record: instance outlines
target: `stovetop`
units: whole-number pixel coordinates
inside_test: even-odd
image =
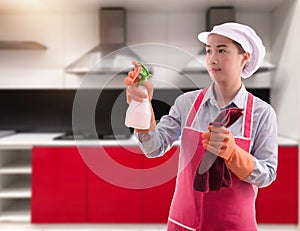
[[[109,140],[130,139],[131,134],[97,134],[99,135],[93,134],[95,135],[89,134],[73,134],[72,132],[68,132],[64,134],[53,138],[53,140]]]

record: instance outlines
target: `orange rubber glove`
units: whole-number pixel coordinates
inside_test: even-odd
[[[244,150],[237,145],[236,146],[235,140],[232,134],[224,126],[220,127],[209,125],[208,128],[211,131],[202,134],[203,139],[202,143],[204,148],[214,154],[223,158],[225,162],[228,167],[240,180],[244,180],[250,175],[254,168],[254,157],[249,153]]]
[[[142,69],[143,68],[139,65],[138,65],[136,61],[133,61],[134,69],[133,71],[129,71],[127,76],[124,81],[125,85],[130,86],[134,84],[135,83],[139,82],[139,78],[138,77]]]

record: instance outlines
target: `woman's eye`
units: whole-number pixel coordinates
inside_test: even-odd
[[[220,53],[224,53],[227,52],[223,49],[220,49],[219,52]]]
[[[206,50],[206,54],[212,53],[211,52],[211,50]]]

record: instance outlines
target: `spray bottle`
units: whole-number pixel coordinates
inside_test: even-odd
[[[139,129],[149,129],[150,125],[151,115],[151,107],[150,102],[148,97],[143,100],[143,102],[138,102],[134,100],[132,100],[128,108],[126,113],[125,124],[127,127],[131,127]],[[147,89],[143,86],[145,81],[151,76],[150,72],[147,69],[143,64],[135,61],[133,63],[134,67],[135,66],[134,70],[129,72],[127,77],[125,78],[124,83],[129,86],[133,85],[134,83],[138,82],[138,86],[144,93],[148,95]]]

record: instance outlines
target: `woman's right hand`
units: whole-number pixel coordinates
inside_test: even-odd
[[[148,97],[151,102],[151,100],[153,95],[153,84],[149,81],[145,81],[143,86],[145,87],[148,93],[148,96],[138,87],[138,82],[136,82],[131,85],[127,87],[126,92],[127,102],[129,105],[131,101],[134,100],[138,102],[142,102],[144,99]]]

